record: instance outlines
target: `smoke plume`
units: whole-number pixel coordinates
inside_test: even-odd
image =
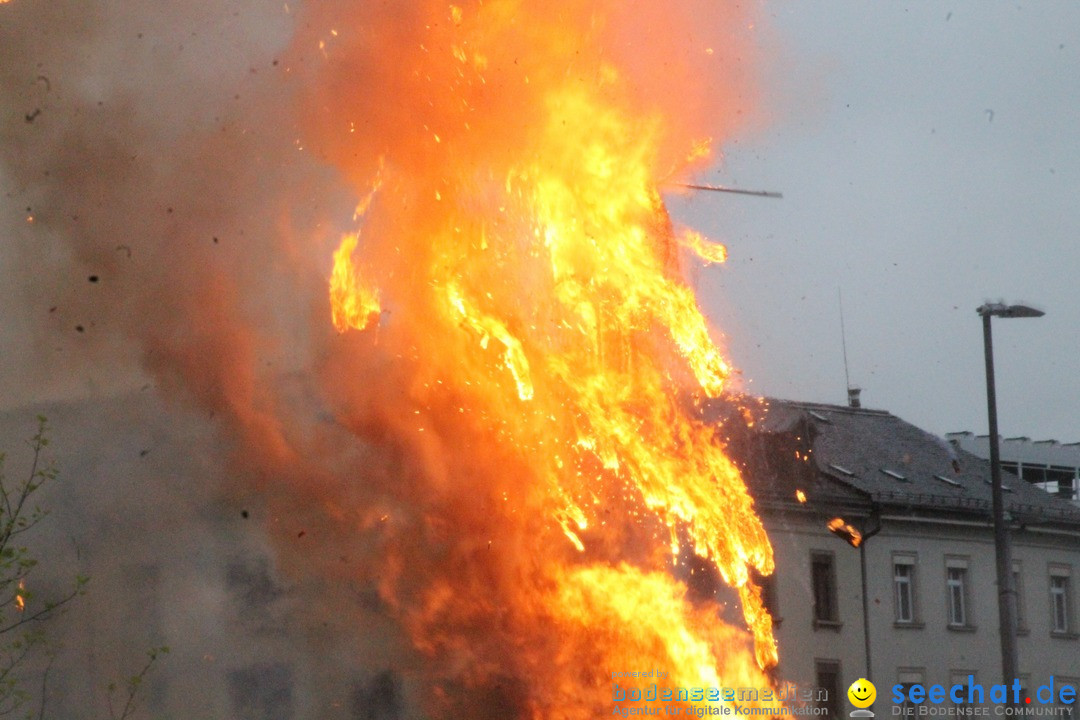
[[[185,692],[206,678],[226,678],[228,703],[252,716],[277,705],[303,717],[586,717],[607,700],[606,674],[632,664],[671,663],[670,635],[683,626],[703,628],[686,653],[731,681],[756,679],[756,669],[716,656],[713,647],[745,647],[748,640],[684,598],[685,588],[665,577],[670,522],[650,518],[639,498],[634,522],[610,518],[584,537],[584,556],[567,540],[577,516],[552,514],[552,482],[534,460],[564,461],[543,448],[547,406],[566,379],[532,373],[538,404],[500,416],[509,374],[480,391],[490,357],[476,352],[476,319],[425,323],[438,299],[425,269],[444,265],[451,280],[462,248],[482,241],[526,269],[535,227],[513,216],[523,187],[564,167],[585,166],[589,182],[564,190],[641,199],[628,218],[657,242],[639,262],[656,270],[653,319],[681,349],[709,339],[669,316],[659,294],[693,305],[675,281],[674,236],[655,185],[680,174],[747,121],[752,105],[745,9],[700,2],[677,11],[660,2],[308,3],[300,5],[212,0],[178,4],[13,0],[0,6],[0,166],[5,306],[11,308],[0,342],[13,367],[0,381],[7,408],[50,400],[59,419],[75,397],[100,408],[100,417],[78,422],[109,429],[90,444],[69,438],[87,456],[111,446],[124,460],[75,470],[104,480],[58,503],[79,552],[93,554],[108,587],[153,586],[168,596],[165,619],[143,618],[177,647],[168,706],[214,713]],[[449,302],[518,305],[504,331],[521,334],[566,287],[533,270],[500,276],[493,265],[476,265]],[[374,327],[339,335],[331,324],[327,288],[334,248],[346,232],[360,232],[357,254],[385,301]],[[717,361],[711,355],[690,369],[644,330],[598,341],[599,357],[642,351],[662,369],[641,371],[604,359],[620,372],[707,376]],[[710,539],[729,582],[745,589],[748,568],[768,569],[755,522],[745,522],[729,548]],[[630,584],[648,591],[673,624],[626,634],[644,608],[611,597]],[[576,467],[604,478],[594,493],[619,516],[630,512],[612,500],[624,482],[600,453]],[[705,546],[702,515],[679,508],[682,538]],[[223,647],[248,643],[270,657],[306,657],[298,667]],[[131,640],[123,618],[111,615],[102,632]],[[310,689],[283,699],[264,689],[294,684]],[[526,340],[525,357],[566,341]],[[724,502],[750,510],[745,494],[732,489]],[[677,442],[696,448],[712,436],[684,434]],[[155,460],[148,432],[172,452]],[[579,415],[552,424],[560,434],[582,419]],[[206,558],[175,560],[178,545]],[[457,232],[449,253],[435,239]],[[130,461],[147,449],[152,469]],[[628,451],[625,466],[646,462]]]

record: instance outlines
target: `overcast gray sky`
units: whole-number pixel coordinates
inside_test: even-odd
[[[1043,319],[996,321],[994,326],[1001,432],[1078,442],[1080,397],[1080,246],[1080,4],[1064,2],[1016,3],[876,3],[852,2],[769,3],[761,32],[767,61],[764,97],[770,124],[724,147],[725,161],[698,180],[783,191],[782,201],[704,193],[670,200],[674,216],[729,244],[729,265],[696,274],[704,305],[727,337],[729,351],[756,393],[810,401],[844,402],[844,375],[837,293],[842,288],[851,382],[864,388],[864,406],[888,410],[931,431],[987,430],[981,325],[974,309],[988,298],[1030,302],[1047,310]]]

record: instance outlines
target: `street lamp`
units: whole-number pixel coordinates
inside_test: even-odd
[[[982,317],[986,374],[992,495],[992,506],[998,591],[1003,682],[1008,686],[1018,675],[1018,664],[1016,643],[1017,605],[1016,591],[1013,586],[1011,553],[1007,528],[1005,522],[1003,493],[1000,464],[991,326],[991,317],[1010,318],[1041,317],[1045,312],[1028,306],[988,302],[977,309],[978,314]]]
[[[865,679],[872,680],[871,648],[867,576],[866,541],[880,532],[882,528],[879,509],[875,503],[871,508],[868,520],[863,526],[862,530],[857,529],[840,517],[834,517],[827,523],[827,527],[832,534],[843,540],[851,546],[858,549],[860,554],[861,583],[863,626],[864,637]]]

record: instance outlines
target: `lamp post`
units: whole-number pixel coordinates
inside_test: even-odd
[[[978,314],[982,317],[986,374],[993,518],[998,596],[1003,682],[1008,686],[1018,675],[1018,663],[1016,643],[1017,604],[1016,593],[1013,583],[1011,553],[1008,532],[1005,521],[1003,492],[1001,476],[991,326],[991,317],[1012,318],[1041,317],[1045,312],[1023,305],[1007,305],[1003,303],[986,303],[977,309]]]
[[[840,517],[834,518],[827,523],[828,530],[833,534],[859,550],[860,556],[862,607],[864,642],[865,673],[864,678],[872,681],[871,645],[870,630],[866,551],[866,541],[873,537],[881,531],[882,527],[880,516],[880,510],[875,503],[870,510],[868,522],[864,525],[861,531],[846,522]]]

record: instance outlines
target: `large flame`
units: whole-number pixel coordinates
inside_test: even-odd
[[[666,7],[646,12],[635,3],[531,3],[520,0],[490,0],[457,6],[429,2],[393,20],[402,33],[392,39],[375,36],[362,20],[337,15],[321,43],[334,78],[315,103],[326,110],[324,147],[363,192],[360,233],[346,235],[335,254],[330,286],[333,321],[339,330],[356,329],[357,354],[378,352],[398,365],[392,380],[357,374],[356,384],[398,383],[394,402],[415,421],[395,423],[396,442],[423,449],[432,493],[419,528],[402,528],[388,548],[382,590],[409,627],[417,647],[439,659],[466,689],[508,669],[495,666],[507,653],[476,638],[512,643],[516,675],[533,679],[515,703],[529,717],[589,717],[612,706],[610,672],[651,668],[668,671],[667,686],[766,685],[777,656],[770,620],[750,575],[773,571],[772,550],[742,479],[714,428],[697,419],[691,397],[722,395],[732,374],[679,270],[678,247],[685,247],[708,262],[723,262],[727,252],[691,230],[674,231],[659,191],[662,180],[702,155],[709,144],[652,96],[660,85],[641,81],[607,45],[626,31],[627,13],[638,12],[664,32]],[[689,551],[708,561],[737,593],[752,642],[720,621],[718,606],[689,601],[677,567]],[[417,589],[406,588],[410,531],[450,549]],[[383,89],[377,101],[351,92],[346,78],[374,75]],[[352,426],[372,437],[369,399],[342,413]]]

